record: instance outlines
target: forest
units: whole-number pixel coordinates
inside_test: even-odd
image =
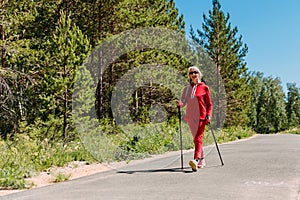
[[[245,61],[249,49],[238,32],[238,27],[231,24],[229,13],[223,13],[219,0],[212,0],[212,8],[204,16],[201,30],[195,30],[191,26],[189,33],[185,32],[184,16],[180,15],[173,0],[52,0],[21,0],[17,1],[1,0],[0,5],[1,64],[0,69],[0,159],[0,188],[25,188],[32,187],[24,179],[55,165],[61,166],[70,161],[77,160],[108,162],[141,158],[150,155],[179,149],[178,132],[178,113],[175,101],[180,96],[187,78],[186,73],[188,66],[197,65],[204,74],[204,80],[211,89],[214,100],[214,111],[212,124],[218,133],[218,143],[248,137],[256,133],[267,134],[283,132],[299,134],[300,114],[300,99],[299,86],[290,82],[285,93],[279,77],[265,77],[263,72],[250,72]],[[188,130],[184,124],[184,149],[192,148],[192,141]]]

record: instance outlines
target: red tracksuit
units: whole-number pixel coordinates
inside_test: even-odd
[[[212,104],[210,95],[210,91],[207,85],[206,86],[203,82],[199,82],[201,83],[195,84],[191,83],[191,85],[185,88],[182,95],[181,100],[182,104],[181,107],[187,105],[186,114],[184,119],[188,124],[194,139],[195,150],[194,155],[194,159],[204,158],[204,155],[202,145],[202,141],[206,124],[208,123],[206,119],[207,116],[212,116]]]

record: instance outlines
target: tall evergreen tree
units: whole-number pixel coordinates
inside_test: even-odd
[[[227,104],[226,119],[225,126],[240,125],[247,125],[249,120],[247,115],[249,111],[251,99],[250,93],[250,89],[247,84],[247,68],[244,59],[248,50],[247,45],[243,44],[242,40],[242,36],[237,36],[238,31],[237,27],[232,27],[229,21],[230,17],[228,13],[225,15],[218,0],[212,0],[213,8],[209,12],[208,18],[204,13],[203,17],[204,21],[202,25],[203,31],[197,30],[198,36],[194,33],[192,28],[191,35],[192,39],[201,45],[214,62],[223,80],[225,87]]]
[[[62,132],[61,134],[62,138],[68,138],[68,128],[71,128],[72,123],[71,121],[71,108],[73,88],[74,81],[76,72],[91,49],[89,41],[78,28],[78,27],[71,22],[71,19],[62,12],[61,17],[49,45],[48,56],[50,58],[47,69],[45,70],[44,79],[42,82],[46,89],[40,96],[44,101],[44,106],[42,111],[48,116],[54,115],[61,120],[61,124],[56,125]]]

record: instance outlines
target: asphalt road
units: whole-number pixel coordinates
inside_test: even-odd
[[[193,151],[184,151],[184,168],[181,170],[180,152],[174,152],[141,161],[132,162],[125,166],[119,168],[74,180],[4,196],[0,198],[4,200],[8,199],[19,200],[80,200],[84,199],[93,200],[116,200],[123,199],[129,200],[144,199],[167,200],[165,199],[180,200],[192,199],[227,200],[300,200],[300,135],[258,135],[250,139],[219,145],[222,157],[225,165],[221,166],[220,161],[215,146],[207,147],[205,150],[207,155],[206,159],[207,167],[196,172],[192,172],[187,163],[192,156]]]

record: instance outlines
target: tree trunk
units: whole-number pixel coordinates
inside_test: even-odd
[[[64,115],[63,130],[63,136],[65,140],[67,137],[67,131],[68,125],[67,116],[68,118],[67,114],[68,100],[68,90],[66,87],[64,94]]]

